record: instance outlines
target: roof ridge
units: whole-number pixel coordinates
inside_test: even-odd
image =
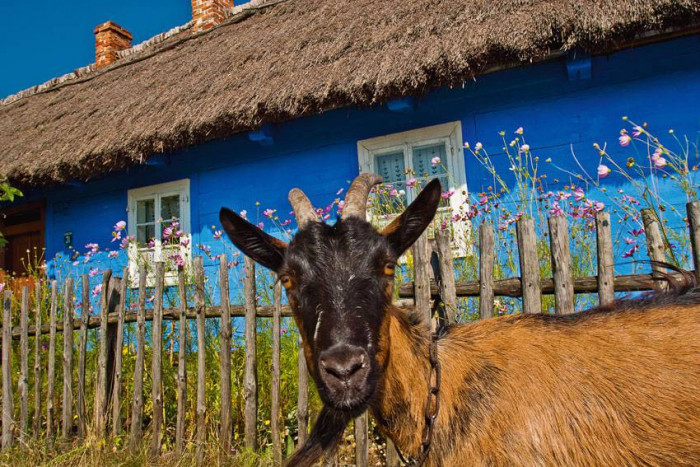
[[[31,96],[56,89],[63,86],[85,81],[116,68],[142,60],[167,49],[152,49],[156,46],[192,27],[193,23],[191,19],[187,24],[174,27],[167,31],[160,33],[129,48],[117,52],[117,62],[98,71],[94,63],[78,68],[73,71],[51,79],[45,82],[19,91],[4,98],[0,98],[0,106],[8,105]],[[255,11],[288,1],[289,0],[252,0],[244,4],[231,7],[227,12],[226,19],[220,24],[207,30],[196,33],[173,42],[173,46],[191,39],[199,37],[222,26],[237,23],[247,18]]]

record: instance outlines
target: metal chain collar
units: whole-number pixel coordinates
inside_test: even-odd
[[[441,370],[440,363],[438,359],[437,347],[438,333],[432,333],[429,351],[430,372],[428,384],[428,392],[425,410],[425,424],[423,428],[422,440],[420,448],[420,454],[415,458],[406,459],[396,446],[396,450],[402,462],[408,466],[422,466],[429,454],[432,438],[433,430],[440,406],[439,396],[441,384]]]

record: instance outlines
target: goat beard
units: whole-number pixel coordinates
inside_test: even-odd
[[[324,454],[331,453],[337,446],[341,439],[346,427],[355,414],[351,412],[334,410],[324,405],[318,417],[309,437],[303,446],[297,449],[290,459],[287,461],[286,466],[291,467],[310,467],[320,459]]]

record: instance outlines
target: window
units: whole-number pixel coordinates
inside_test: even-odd
[[[138,284],[138,270],[141,263],[151,264],[155,261],[166,261],[166,285],[175,285],[177,280],[176,260],[178,253],[187,265],[191,257],[191,240],[189,190],[189,179],[177,181],[130,190],[128,194],[128,218],[129,234],[134,236],[136,241],[132,243],[129,252],[129,269],[132,285]],[[150,287],[154,284],[153,271],[149,271],[147,282]]]
[[[461,122],[453,122],[365,140],[358,141],[358,157],[361,172],[373,172],[382,176],[385,184],[391,184],[400,194],[394,199],[397,204],[407,205],[417,196],[419,187],[434,178],[439,178],[444,192],[451,190],[455,193],[441,202],[438,216],[449,216],[464,209],[467,193],[464,159],[462,148]],[[461,231],[451,231],[455,253],[461,256],[465,255],[467,242],[465,237],[467,230],[462,228]],[[373,219],[380,225],[391,221],[392,216],[385,216],[382,220]],[[437,164],[433,163],[436,157],[441,161]],[[417,183],[411,183],[413,178]]]

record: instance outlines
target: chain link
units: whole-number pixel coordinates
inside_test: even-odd
[[[439,396],[441,384],[441,369],[438,357],[437,347],[438,333],[432,333],[429,352],[430,371],[428,385],[428,392],[425,410],[425,422],[421,439],[420,454],[415,458],[406,459],[396,446],[396,450],[402,462],[408,466],[414,467],[421,466],[425,461],[429,455],[434,426],[439,412],[440,402]]]

